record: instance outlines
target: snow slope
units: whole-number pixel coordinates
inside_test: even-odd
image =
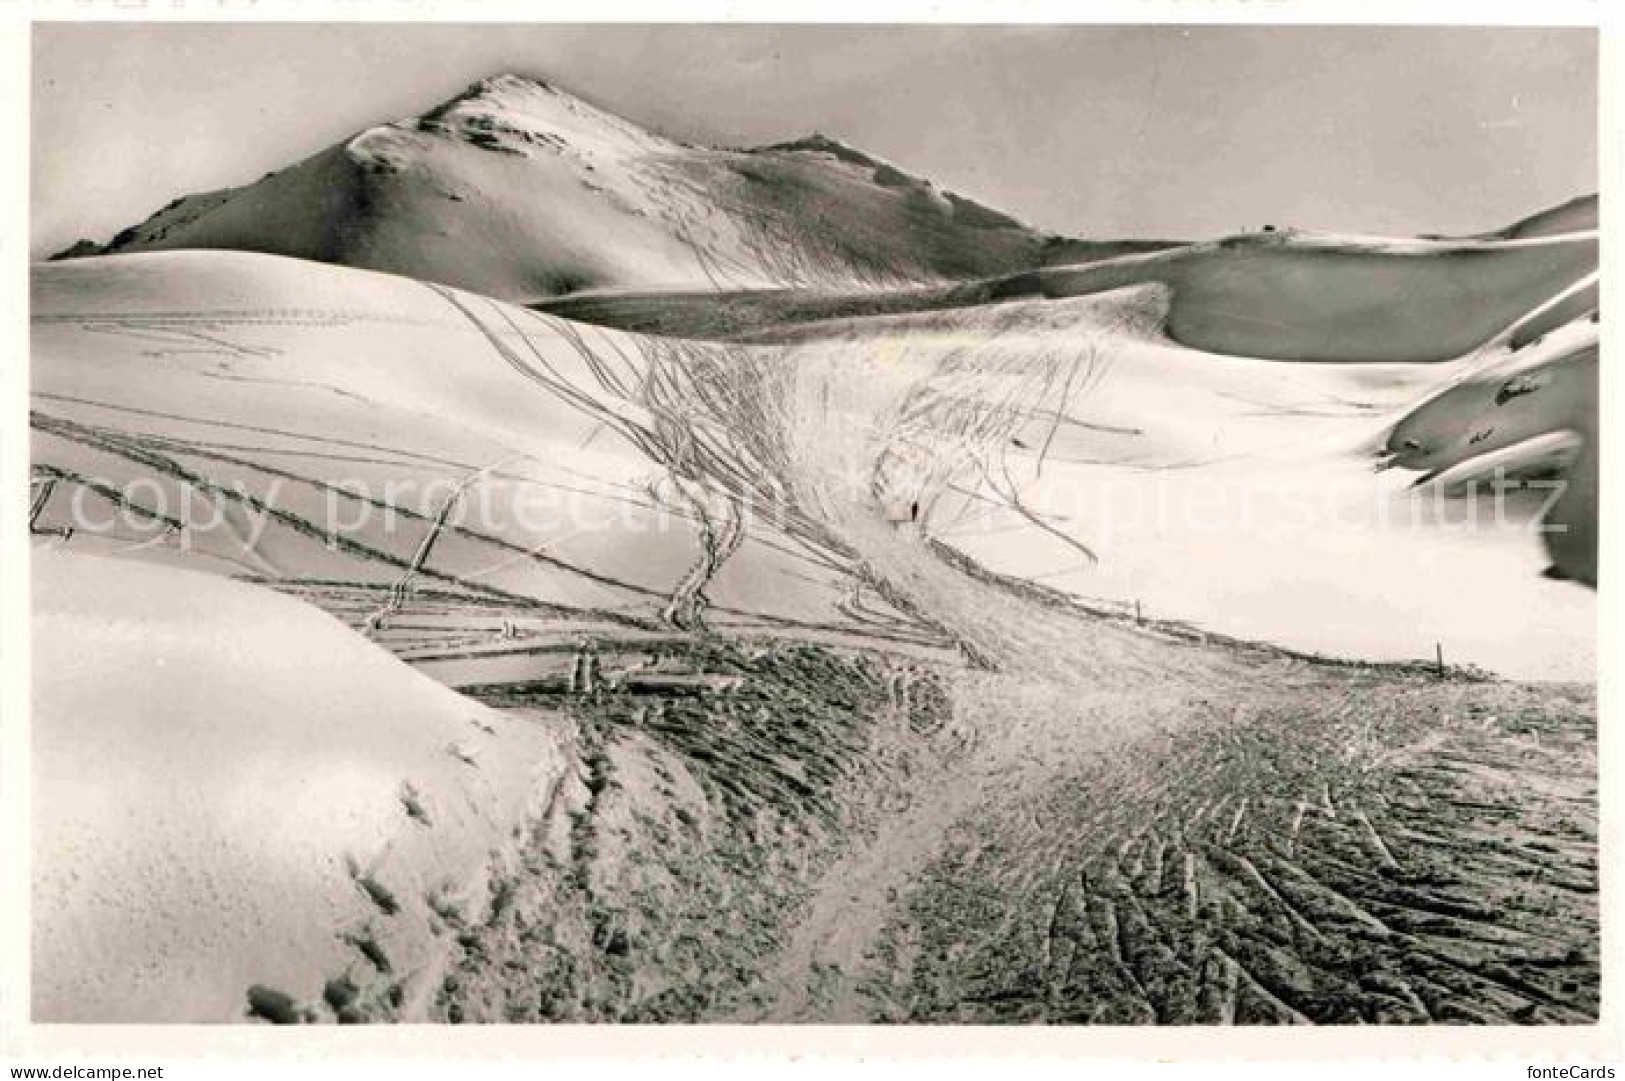
[[[33,1017],[37,1022],[238,1021],[246,1017],[251,986],[281,992],[317,1017],[334,1018],[323,994],[369,1016],[412,1016],[435,986],[446,913],[483,906],[488,863],[529,810],[546,801],[565,761],[549,728],[480,706],[436,685],[312,607],[264,589],[177,569],[40,549],[34,559],[34,890]]]
[[[967,632],[907,593],[905,561],[930,557],[898,538],[917,512],[923,531],[1010,575],[1223,631],[1335,654],[1398,659],[1425,655],[1441,640],[1452,658],[1517,675],[1584,677],[1592,670],[1594,597],[1574,584],[1543,578],[1540,493],[1514,494],[1501,517],[1463,521],[1469,503],[1408,487],[1432,463],[1405,460],[1380,473],[1378,452],[1404,415],[1493,362],[1493,353],[1448,362],[1331,364],[1224,357],[1183,347],[1162,334],[1171,290],[1156,283],[1107,293],[805,324],[768,345],[683,341],[604,331],[388,276],[239,253],[162,253],[52,264],[36,270],[35,437],[41,532],[73,524],[76,501],[105,515],[104,493],[142,475],[159,481],[169,506],[225,504],[221,522],[76,533],[67,545],[250,574],[311,599],[448,682],[477,682],[486,664],[559,672],[583,632],[626,641],[705,625],[738,633],[812,636],[905,650],[964,647]],[[1575,392],[1529,394],[1508,409],[1527,436],[1566,432]],[[546,513],[478,518],[482,506],[508,507],[539,498]],[[349,492],[361,484],[392,499],[369,513]],[[1178,509],[1219,498],[1217,512]]]
[[[1084,296],[1148,283],[1168,287],[1170,304],[1163,329],[1176,341],[1200,350],[1244,357],[1327,362],[1424,362],[1450,360],[1484,346],[1514,327],[1519,345],[1597,308],[1598,234],[1594,230],[1531,238],[1400,240],[1332,234],[1264,233],[1024,270],[1015,274],[946,286],[844,293],[797,290],[697,294],[600,293],[539,303],[538,308],[571,318],[631,329],[692,336],[769,338],[781,326],[832,318],[939,310],[1026,299]]]
[[[904,403],[863,421],[883,430],[894,519],[918,501],[925,532],[999,572],[1130,612],[1137,602],[1148,617],[1186,620],[1207,629],[1333,655],[1397,660],[1425,656],[1441,642],[1448,658],[1520,677],[1589,679],[1595,676],[1595,594],[1542,576],[1544,491],[1513,492],[1500,502],[1413,485],[1420,469],[1375,470],[1375,452],[1410,408],[1455,385],[1483,361],[1419,364],[1291,363],[1199,353],[1168,342],[1155,332],[1168,296],[1155,286],[1121,293],[819,324],[797,339],[796,366],[852,400],[875,369],[916,373]],[[801,445],[809,460],[841,445],[853,419],[818,412],[820,389],[808,388],[798,413],[827,427]],[[1567,431],[1566,393],[1529,396],[1521,422],[1532,432]]]
[[[751,487],[748,470],[722,479],[683,459],[701,452],[715,469],[743,459],[758,433],[721,430],[681,382],[709,356],[726,363],[725,352],[578,326],[479,297],[375,273],[244,253],[174,251],[41,265],[34,279],[34,431],[39,531],[79,526],[69,545],[253,576],[316,601],[373,638],[410,657],[463,651],[469,637],[501,650],[525,649],[531,636],[570,643],[586,627],[634,637],[705,622],[760,633],[851,635],[906,645],[932,642],[875,595],[852,604],[853,558],[799,517],[790,521],[771,489]],[[108,494],[128,491],[136,504],[120,514]]]
[[[1518,239],[1596,231],[1600,228],[1599,201],[1596,193],[1577,197],[1558,206],[1534,214],[1490,235],[1508,239]]]
[[[1193,348],[1236,356],[1302,361],[1421,362],[1452,359],[1481,346],[1522,318],[1598,270],[1598,234],[1594,231],[1525,240],[1400,240],[1332,234],[1269,233],[1249,234],[1074,267],[1048,267],[988,282],[960,294],[966,300],[1082,296],[1151,282],[1171,290],[1166,332],[1175,340]]]

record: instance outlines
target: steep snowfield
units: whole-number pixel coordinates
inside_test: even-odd
[[[254,986],[286,994],[300,1009],[331,1019],[338,1004],[370,1017],[414,1015],[435,987],[446,912],[483,905],[488,861],[561,776],[564,759],[549,728],[475,704],[431,682],[313,608],[263,589],[175,569],[38,549],[34,556],[34,897],[33,1018],[39,1022],[236,1021],[245,1018]]]
[[[192,248],[225,248],[281,254],[395,272],[507,299],[532,299],[587,289],[617,287],[709,288],[784,285],[856,285],[988,276],[1041,262],[1048,238],[1007,217],[822,136],[754,151],[712,150],[665,139],[538,80],[499,75],[417,118],[376,127],[243,188],[186,196],[113,240],[106,250],[128,252]]]

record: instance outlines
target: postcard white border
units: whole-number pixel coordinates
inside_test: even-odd
[[[1597,1025],[1526,1028],[1179,1028],[896,1026],[425,1026],[275,1029],[261,1026],[50,1026],[28,1021],[28,784],[27,306],[30,23],[34,21],[449,22],[1100,23],[1591,26],[1601,29],[1600,154],[1605,305],[1611,317],[1625,310],[1615,263],[1621,234],[1614,221],[1625,138],[1617,3],[1359,0],[1102,0],[1085,4],[1046,0],[759,0],[749,4],[724,0],[573,0],[543,4],[496,0],[0,0],[0,120],[6,152],[0,162],[0,512],[0,883],[0,942],[0,1062],[38,1064],[87,1061],[256,1060],[602,1060],[683,1062],[799,1059],[1247,1061],[1618,1063],[1625,1052],[1621,1021],[1625,940],[1621,936],[1621,722],[1621,613],[1609,578],[1604,587],[1598,657],[1610,658],[1599,678],[1603,993],[1602,1021]],[[1606,361],[1601,368],[1605,471],[1615,473],[1625,378]],[[1621,503],[1611,479],[1600,530],[1608,568],[1620,564]],[[1603,319],[1603,353],[1612,356],[1613,320]]]

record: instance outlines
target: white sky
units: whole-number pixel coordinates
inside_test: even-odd
[[[1481,231],[1596,188],[1596,32],[1589,30],[1367,27],[1080,27],[536,26],[68,23],[35,25],[33,59],[32,251],[36,258],[85,236],[102,241],[180,194],[249,182],[376,122],[418,114],[482,76],[508,70],[541,76],[628,117],[699,142],[747,146],[823,130],[1046,229],[1078,236],[1203,238],[1269,222],[1312,228],[1400,235]]]

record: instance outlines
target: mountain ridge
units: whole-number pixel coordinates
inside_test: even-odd
[[[486,77],[415,117],[373,125],[250,184],[182,196],[102,245],[82,240],[52,258],[185,248],[235,248],[402,273],[509,299],[540,299],[590,288],[669,287],[707,288],[837,284],[853,287],[944,281],[1006,273],[1044,261],[1073,240],[1052,235],[823,134],[741,150],[702,147],[662,135],[537,77],[505,74]]]

